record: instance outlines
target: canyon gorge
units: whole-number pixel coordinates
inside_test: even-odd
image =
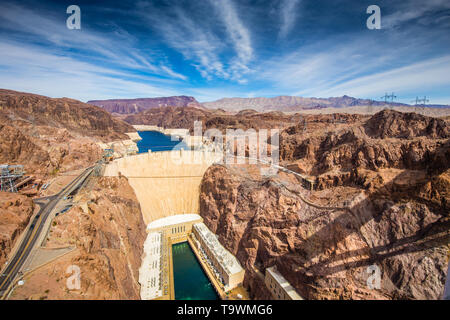
[[[130,110],[110,104],[111,114],[99,107],[66,98],[57,99],[0,89],[0,133],[3,139],[0,149],[1,163],[24,164],[25,170],[46,181],[64,173],[94,165],[103,155],[102,145],[130,139],[129,133],[137,134],[132,125],[151,125],[168,128],[193,130],[194,121],[202,121],[203,129],[263,129],[278,128],[280,132],[280,166],[314,179],[313,189],[306,188],[296,174],[280,171],[273,175],[262,174],[257,164],[224,164],[213,157],[189,171],[177,169],[162,152],[129,156],[112,161],[103,172],[93,176],[79,191],[70,210],[54,219],[45,242],[45,248],[72,248],[70,252],[28,274],[24,285],[14,291],[10,299],[139,299],[138,271],[141,264],[147,224],[158,218],[177,213],[199,213],[207,227],[218,236],[220,243],[235,256],[245,270],[244,286],[252,299],[272,299],[260,275],[274,265],[304,299],[440,299],[445,281],[450,247],[449,191],[450,187],[450,136],[449,117],[431,117],[417,113],[382,110],[374,114],[344,113],[325,114],[269,112],[263,113],[249,109],[231,112],[221,108],[207,109],[191,99],[168,105],[172,100],[152,102]],[[0,263],[4,262],[36,210],[36,205],[29,196],[0,192],[0,210],[4,218],[0,224],[2,253]],[[78,264],[83,270],[81,290],[66,290],[67,267]],[[374,265],[381,270],[381,289],[370,289],[367,284],[369,266]],[[171,183],[161,179],[172,175]],[[174,151],[183,159],[183,151]]]

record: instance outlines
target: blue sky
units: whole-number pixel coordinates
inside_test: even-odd
[[[58,97],[66,96],[84,101],[95,99],[147,97],[175,95],[192,95],[202,102],[227,97],[268,97],[280,95],[296,95],[310,97],[350,96],[378,99],[387,92],[395,92],[399,102],[410,103],[417,95],[430,97],[430,103],[450,104],[450,2],[446,0],[361,1],[335,0],[331,1],[315,0],[207,0],[119,1],[2,1],[0,13],[0,87]],[[69,30],[66,26],[66,8],[74,3],[81,8],[81,30]],[[367,6],[377,4],[381,9],[381,30],[367,30]]]

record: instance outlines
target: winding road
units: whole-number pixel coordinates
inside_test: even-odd
[[[68,195],[77,191],[92,173],[95,167],[94,165],[85,170],[57,194],[47,197],[36,199],[33,201],[40,206],[40,210],[34,217],[26,228],[25,233],[14,255],[9,262],[0,275],[0,297],[3,299],[8,294],[10,287],[14,282],[31,253],[35,247],[42,234],[47,232],[50,225],[46,223],[52,212],[61,200]]]

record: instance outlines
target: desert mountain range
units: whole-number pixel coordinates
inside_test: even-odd
[[[310,98],[295,96],[280,96],[269,98],[260,97],[252,98],[225,98],[210,102],[199,103],[194,97],[184,96],[163,97],[155,98],[125,99],[101,100],[94,100],[86,102],[101,107],[112,113],[119,114],[136,114],[152,108],[167,107],[188,107],[214,109],[219,109],[230,112],[235,113],[243,110],[250,109],[260,112],[278,111],[287,112],[293,112],[311,110],[322,110],[328,108],[360,108],[365,107],[365,109],[372,108],[378,109],[383,107],[396,108],[422,108],[426,106],[420,105],[410,105],[401,103],[378,101],[367,99],[360,99],[344,95],[341,97],[319,98]],[[449,108],[450,106],[446,105],[427,105],[426,108]]]
[[[202,108],[201,104],[193,97],[185,96],[174,96],[170,97],[147,98],[129,99],[122,99],[100,100],[91,100],[86,103],[101,107],[111,113],[116,114],[134,114],[150,109],[155,108],[172,106],[175,107],[193,107]]]

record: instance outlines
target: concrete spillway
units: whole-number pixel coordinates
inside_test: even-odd
[[[140,154],[117,159],[106,166],[104,176],[117,176],[120,174],[126,176],[135,192],[140,203],[145,223],[147,224],[157,219],[177,214],[192,213],[199,213],[199,198],[200,184],[204,173],[211,164],[220,161],[222,155],[217,153],[198,151],[177,150],[173,151]]]

